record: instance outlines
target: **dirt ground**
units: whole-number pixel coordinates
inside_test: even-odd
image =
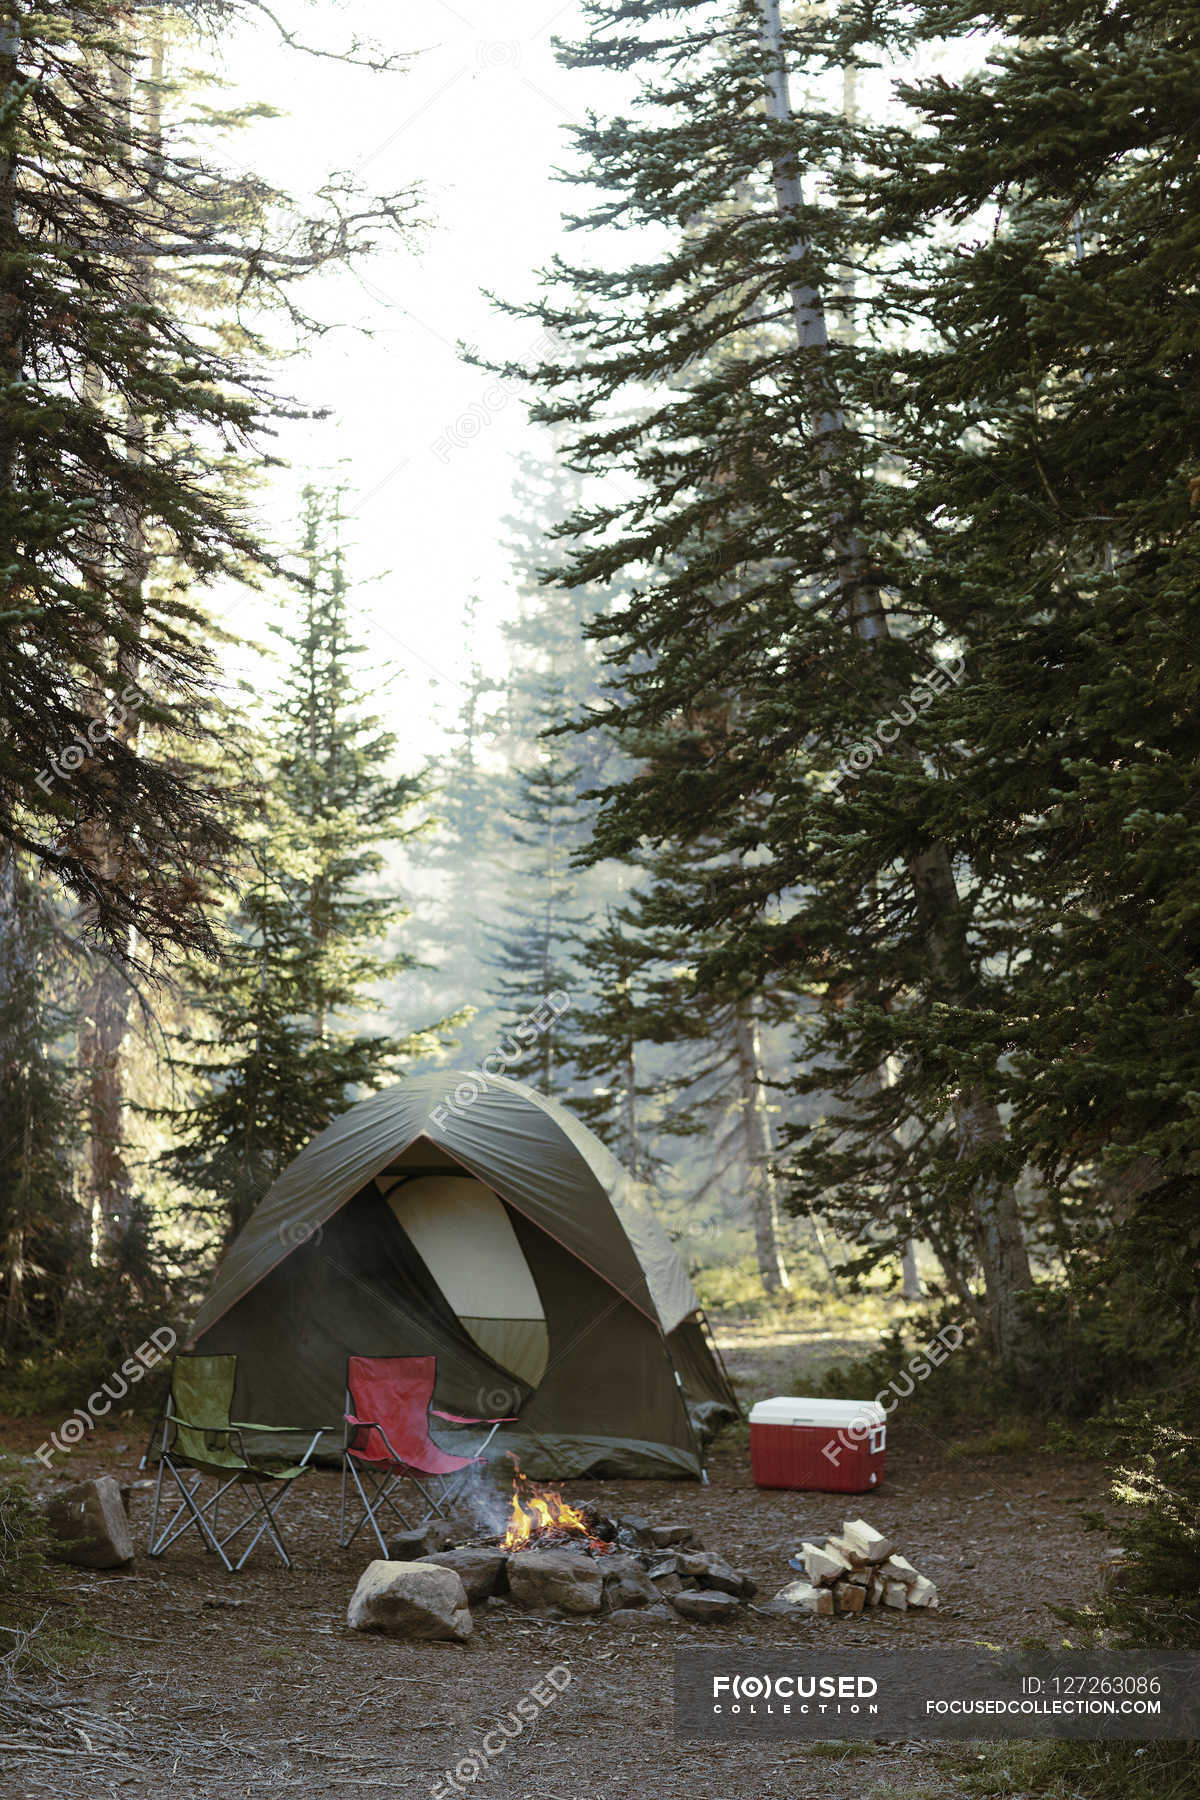
[[[758,1491],[750,1481],[744,1429],[722,1438],[711,1455],[710,1484],[589,1481],[567,1485],[568,1498],[596,1497],[607,1510],[695,1528],[703,1543],[754,1574],[764,1600],[791,1578],[786,1559],[805,1537],[821,1539],[847,1516],[864,1515],[938,1585],[943,1603],[937,1614],[873,1611],[856,1618],[781,1619],[748,1611],[739,1623],[719,1626],[561,1621],[523,1614],[507,1603],[477,1610],[474,1638],[465,1646],[398,1642],[348,1631],[346,1602],[370,1553],[336,1548],[338,1475],[321,1470],[290,1495],[284,1516],[294,1567],[290,1575],[264,1541],[242,1574],[227,1576],[192,1532],[156,1563],[141,1555],[126,1572],[62,1571],[61,1588],[97,1623],[102,1645],[68,1681],[79,1711],[71,1751],[37,1748],[7,1729],[0,1746],[2,1800],[162,1800],[241,1800],[248,1796],[441,1800],[473,1791],[492,1800],[898,1800],[925,1800],[957,1792],[964,1747],[916,1740],[764,1749],[676,1741],[672,1729],[673,1653],[681,1645],[891,1647],[1002,1644],[1055,1635],[1049,1607],[1092,1592],[1103,1541],[1081,1530],[1079,1512],[1104,1502],[1103,1470],[1047,1454],[950,1458],[935,1435],[895,1418],[884,1485],[864,1497]],[[443,1785],[489,1730],[549,1670],[565,1664],[561,1693],[470,1784]],[[141,1444],[114,1428],[91,1438],[69,1460],[72,1479],[105,1472],[136,1481]],[[139,1489],[132,1500],[135,1539],[145,1545],[150,1496]],[[15,1451],[42,1441],[41,1421],[22,1421]],[[742,1345],[734,1367],[754,1365],[753,1348]]]

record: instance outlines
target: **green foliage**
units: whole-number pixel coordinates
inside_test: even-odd
[[[575,956],[584,916],[577,903],[578,876],[572,864],[583,834],[580,768],[556,740],[539,741],[531,763],[517,771],[510,832],[514,852],[508,902],[512,922],[493,933],[491,988],[500,1011],[503,1031],[509,1032],[555,992],[578,998]],[[570,1015],[560,1011],[530,1046],[516,1073],[546,1094],[561,1097],[572,1083]],[[544,726],[557,722],[564,708],[561,688],[550,682],[540,695],[539,722]],[[511,1053],[511,1040],[500,1048],[505,1055]]]
[[[73,1160],[79,1133],[77,1085],[63,1041],[71,1017],[67,1004],[75,961],[64,941],[64,922],[26,859],[0,849],[0,1234],[4,1271],[0,1357],[53,1336],[60,1324],[63,1297],[85,1252],[73,1186]]]
[[[1028,1453],[1034,1446],[1034,1435],[1028,1423],[1015,1421],[1000,1424],[986,1433],[959,1439],[945,1447],[947,1460],[972,1460],[994,1456],[1007,1457]]]
[[[51,1583],[44,1555],[44,1532],[24,1487],[0,1473],[0,1683],[9,1681],[41,1663],[36,1632],[45,1615],[44,1602]]]
[[[0,383],[0,709],[0,839],[35,856],[78,900],[85,922],[124,957],[175,944],[212,950],[211,891],[225,879],[231,838],[212,789],[178,747],[202,735],[213,746],[203,704],[214,678],[210,628],[192,591],[225,576],[246,577],[268,560],[246,518],[247,460],[280,407],[262,382],[267,339],[248,319],[289,306],[295,281],[326,263],[352,257],[376,229],[401,222],[403,206],[393,198],[341,210],[331,189],[328,216],[293,218],[287,198],[253,175],[214,166],[201,148],[190,94],[164,60],[164,40],[185,37],[180,14],[157,8],[117,14],[104,0],[54,0],[39,9],[7,9],[0,71]]]
[[[1111,1446],[1117,1465],[1112,1494],[1122,1510],[1116,1536],[1125,1553],[1119,1574],[1109,1592],[1097,1597],[1087,1609],[1062,1613],[1070,1622],[1104,1632],[1106,1640],[1122,1645],[1200,1646],[1200,1432],[1164,1421],[1144,1409],[1127,1409],[1117,1424]]]
[[[1194,1800],[1200,1789],[1200,1754],[1194,1744],[1184,1742],[1014,1743],[987,1746],[968,1761],[960,1760],[955,1772],[955,1789],[967,1794],[1009,1800],[1024,1795],[1039,1800]]]
[[[197,1092],[194,1100],[169,1112],[179,1141],[161,1158],[164,1168],[195,1191],[212,1197],[226,1223],[236,1229],[297,1151],[354,1098],[396,1076],[400,1059],[434,1041],[428,1033],[401,1038],[360,1029],[361,1016],[376,1007],[379,984],[411,967],[411,959],[386,942],[408,913],[401,900],[375,886],[383,868],[382,845],[402,840],[418,828],[409,818],[424,792],[420,780],[391,773],[395,739],[369,711],[361,683],[361,647],[353,641],[336,501],[309,492],[302,551],[304,569],[297,622],[279,631],[288,651],[283,685],[266,712],[242,828],[253,858],[220,961],[195,969],[195,996],[202,1024],[183,1033],[184,1067]]]

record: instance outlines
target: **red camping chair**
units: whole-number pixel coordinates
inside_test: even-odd
[[[377,1514],[385,1505],[405,1528],[411,1523],[392,1497],[400,1481],[410,1480],[428,1505],[418,1524],[423,1524],[435,1513],[444,1518],[445,1508],[470,1468],[479,1465],[499,1425],[514,1418],[480,1419],[452,1415],[431,1407],[436,1378],[436,1357],[348,1357],[339,1542],[345,1548],[368,1520],[385,1558],[387,1553]],[[472,1455],[464,1456],[445,1450],[430,1438],[429,1416],[454,1425],[490,1425],[490,1431]],[[346,1532],[346,1471],[352,1478],[365,1510],[347,1536]],[[421,1477],[441,1484],[431,1493]]]

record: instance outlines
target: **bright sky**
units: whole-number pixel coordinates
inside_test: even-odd
[[[237,154],[294,194],[309,192],[333,169],[351,169],[376,192],[423,183],[428,228],[406,247],[383,248],[353,275],[324,278],[307,289],[306,303],[338,327],[277,368],[276,381],[308,406],[330,408],[330,419],[287,427],[281,445],[294,471],[273,481],[263,508],[282,541],[292,539],[298,490],[308,478],[346,481],[352,571],[367,584],[359,594],[379,656],[407,671],[396,689],[396,720],[404,748],[427,755],[458,707],[457,681],[469,659],[462,609],[472,592],[481,596],[491,654],[501,657],[497,626],[508,576],[500,522],[509,507],[514,454],[537,441],[519,397],[462,362],[459,342],[520,359],[538,332],[498,314],[480,290],[520,299],[536,293],[536,272],[565,241],[559,212],[579,196],[554,181],[552,170],[571,154],[564,126],[577,117],[589,79],[557,68],[550,37],[578,28],[578,7],[549,0],[432,0],[420,13],[368,0],[346,6],[290,7],[285,15],[299,35],[332,47],[358,34],[397,52],[420,51],[405,73],[375,75],[279,48],[267,27],[229,40],[226,72],[238,96],[272,103],[290,114],[240,136]]]
[[[328,420],[288,425],[280,442],[293,471],[273,478],[263,509],[281,544],[292,544],[305,480],[347,482],[350,562],[377,661],[398,671],[392,715],[403,754],[414,766],[436,751],[458,708],[459,682],[473,654],[499,671],[505,654],[498,632],[510,577],[503,539],[516,455],[524,446],[546,454],[545,437],[528,424],[522,397],[465,364],[456,347],[464,342],[497,359],[527,360],[538,328],[498,314],[482,290],[513,300],[531,299],[554,252],[589,261],[602,253],[594,234],[567,234],[560,213],[586,208],[586,192],[553,177],[575,155],[567,127],[588,110],[609,115],[627,97],[622,78],[559,68],[552,37],[572,39],[584,33],[578,0],[431,0],[418,11],[377,0],[281,0],[281,15],[297,36],[334,50],[358,36],[414,58],[405,71],[381,76],[284,48],[269,25],[232,34],[223,49],[235,97],[275,105],[288,116],[255,127],[237,141],[237,154],[279,186],[304,197],[334,170],[352,170],[376,192],[422,185],[428,226],[413,243],[381,249],[357,271],[310,283],[305,302],[335,328],[276,369],[278,384],[308,407],[329,409]],[[860,77],[858,103],[865,115],[878,117],[890,85],[883,71]],[[475,643],[468,646],[463,607],[473,593],[481,600]],[[239,594],[232,623],[245,632],[255,624]]]

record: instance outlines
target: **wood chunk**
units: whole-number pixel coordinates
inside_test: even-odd
[[[922,1575],[918,1575],[916,1580],[907,1592],[907,1603],[910,1608],[927,1608],[934,1611],[939,1605],[938,1593],[935,1583]]]
[[[861,1551],[854,1546],[849,1539],[841,1536],[831,1536],[826,1541],[824,1546],[827,1552],[841,1556],[852,1568],[868,1567],[867,1560]]]
[[[865,1589],[848,1581],[840,1581],[833,1590],[837,1613],[856,1614],[864,1610],[866,1599]]]
[[[882,1563],[892,1552],[891,1542],[862,1519],[844,1521],[841,1536],[853,1546],[856,1553],[867,1562],[874,1564]]]
[[[809,1580],[815,1584],[828,1585],[849,1573],[850,1566],[846,1559],[839,1554],[820,1547],[810,1542],[804,1542],[801,1547],[800,1557]]]
[[[902,1581],[908,1587],[920,1578],[917,1570],[904,1556],[892,1553],[882,1566],[882,1572],[886,1578]]]
[[[805,1581],[796,1581],[779,1591],[775,1597],[773,1608],[808,1612],[821,1615],[831,1615],[834,1610],[833,1594],[828,1588],[820,1587]]]
[[[885,1585],[884,1579],[876,1569],[872,1574],[867,1590],[868,1602],[869,1606],[877,1606],[881,1604]]]
[[[870,1565],[853,1571],[846,1579],[851,1583],[867,1589],[872,1581],[874,1572]]]
[[[907,1610],[908,1605],[907,1592],[903,1582],[892,1580],[885,1580],[883,1588],[882,1603],[885,1607],[902,1611]]]

